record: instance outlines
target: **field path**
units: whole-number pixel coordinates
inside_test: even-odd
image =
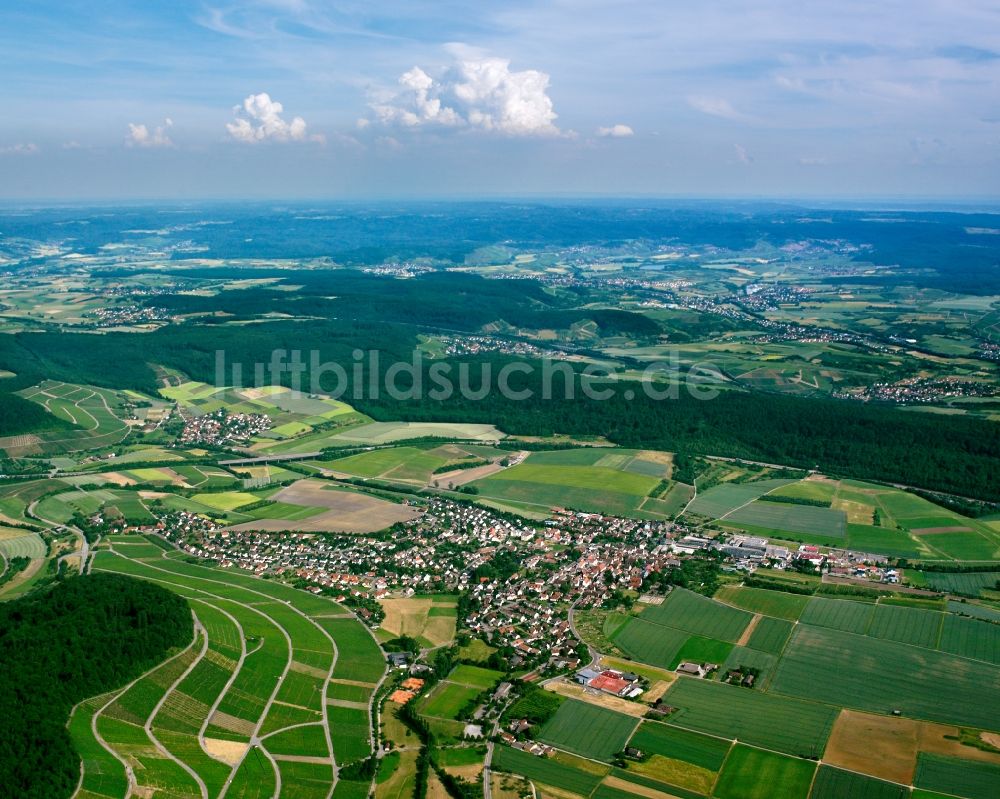
[[[151,668],[114,693],[109,700],[94,713],[91,719],[91,730],[94,737],[102,747],[123,765],[128,782],[128,790],[122,799],[129,799],[138,787],[133,769],[129,762],[107,743],[99,731],[97,724],[99,718],[104,711],[137,683],[164,666],[182,656],[195,645],[197,638],[197,632],[190,644],[182,649],[173,656]]]
[[[172,587],[183,587],[190,601],[204,603],[221,612],[233,623],[240,636],[240,655],[235,667],[210,708],[199,730],[198,739],[201,750],[209,757],[205,736],[211,719],[236,681],[245,664],[246,658],[257,650],[247,650],[245,632],[238,620],[221,606],[229,602],[261,616],[276,627],[285,638],[287,658],[264,707],[257,717],[247,748],[232,767],[219,795],[220,799],[225,796],[251,749],[264,753],[274,770],[276,790],[274,796],[280,795],[281,777],[278,761],[298,756],[286,755],[274,756],[267,750],[266,739],[279,732],[303,725],[295,724],[272,730],[262,737],[260,732],[288,674],[294,661],[294,642],[285,627],[276,619],[255,605],[280,604],[304,619],[329,642],[331,656],[330,667],[323,672],[323,689],[320,706],[316,710],[322,715],[322,724],[329,757],[315,760],[330,766],[333,772],[327,798],[331,797],[337,784],[338,767],[333,748],[329,714],[329,686],[340,655],[335,639],[315,620],[321,616],[351,617],[364,628],[378,645],[371,630],[349,612],[310,615],[285,600],[248,586],[243,581],[235,583],[195,573],[179,573],[156,565],[155,559],[134,559],[116,550],[112,544],[111,551],[114,555],[141,565],[143,569],[160,573],[162,578],[144,574],[136,576]],[[372,725],[373,719],[377,725],[378,710],[375,706],[375,697],[386,675],[384,670],[366,706],[369,718],[368,742],[374,748],[376,737]],[[215,584],[227,589],[237,588],[245,594],[239,599],[215,593],[205,583]],[[158,709],[186,674],[181,676],[161,698]],[[173,562],[178,551],[161,553],[162,558]],[[134,784],[134,775],[130,775],[130,784]],[[198,567],[211,575],[211,570]],[[111,751],[105,741],[101,745]],[[204,781],[198,777],[199,788]],[[258,602],[248,597],[260,597]]]
[[[177,678],[174,682],[162,695],[145,722],[144,728],[149,738],[161,753],[176,763],[192,777],[198,786],[203,799],[209,799],[207,787],[200,775],[186,763],[178,758],[161,743],[152,730],[152,724],[153,720],[169,697],[202,660],[207,653],[209,641],[207,631],[192,610],[196,641],[200,634],[203,641],[202,646],[198,655],[187,668]]]
[[[763,615],[759,613],[754,613],[753,617],[736,643],[737,646],[747,646],[755,628],[763,617]]]

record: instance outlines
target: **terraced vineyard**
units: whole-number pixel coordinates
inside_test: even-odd
[[[97,553],[93,569],[127,574],[159,583],[187,599],[196,620],[194,639],[187,648],[121,690],[79,704],[70,719],[69,732],[84,761],[78,799],[116,799],[127,796],[186,797],[193,799],[287,796],[305,799],[365,795],[369,785],[337,780],[339,769],[372,753],[370,701],[385,671],[384,656],[367,628],[335,602],[249,575],[192,564],[150,542],[132,537],[114,537],[110,549]]]

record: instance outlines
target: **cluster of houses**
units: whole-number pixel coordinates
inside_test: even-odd
[[[179,439],[180,444],[200,444],[219,445],[233,441],[248,441],[253,437],[270,429],[273,422],[267,414],[228,413],[224,408],[186,419],[184,427]]]
[[[112,327],[169,320],[170,316],[169,312],[164,308],[133,305],[118,306],[99,308],[94,311],[92,315],[96,320],[96,327]]]

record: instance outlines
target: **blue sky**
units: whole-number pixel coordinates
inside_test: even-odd
[[[8,2],[0,4],[0,196],[7,198],[393,197],[535,195],[607,195],[969,198],[1000,196],[1000,5],[994,0],[707,0],[702,3],[648,0],[523,2],[246,0],[227,2]]]

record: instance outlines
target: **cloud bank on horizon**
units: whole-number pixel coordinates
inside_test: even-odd
[[[8,77],[0,91],[7,113],[0,123],[0,168],[11,174],[10,197],[27,187],[51,197],[66,194],[83,181],[107,194],[122,189],[122,175],[144,174],[149,195],[286,193],[554,192],[696,194],[996,195],[1000,183],[1000,7],[992,0],[884,0],[876,5],[860,0],[721,0],[706,7],[669,0],[512,0],[500,6],[455,0],[387,0],[383,3],[256,0],[223,6],[218,0],[181,0],[168,6],[111,0],[95,8],[36,0],[0,25],[0,61]]]

